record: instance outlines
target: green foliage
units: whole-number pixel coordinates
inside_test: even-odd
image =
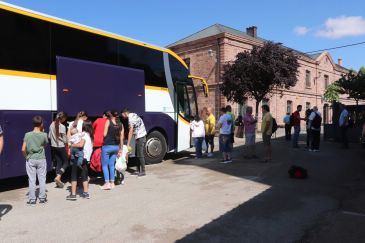
[[[359,71],[356,75],[354,72],[350,71],[347,75],[343,75],[339,80],[335,82],[336,84],[339,88],[339,93],[341,94],[345,94],[347,95],[349,99],[353,99],[357,102],[355,103],[358,104],[359,100],[365,99],[365,73]]]
[[[287,89],[296,85],[299,64],[297,58],[290,49],[283,47],[279,44],[271,42],[266,42],[263,47],[254,46],[251,52],[247,51],[238,53],[234,62],[225,66],[224,69],[223,81],[220,87],[222,94],[226,97],[228,101],[233,101],[242,104],[245,98],[254,98],[256,101],[256,114],[258,111],[258,103],[264,98],[273,90],[278,88],[280,89],[284,88]]]
[[[359,70],[359,74],[360,73],[364,75],[365,75],[365,67],[362,66]]]
[[[327,87],[327,88],[324,94],[324,97],[327,102],[332,102],[330,103],[338,102],[339,98],[339,92],[340,88],[338,87],[336,82],[331,84]]]

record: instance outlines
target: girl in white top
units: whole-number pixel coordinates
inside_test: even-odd
[[[76,194],[78,174],[81,169],[81,176],[83,184],[83,192],[81,196],[83,198],[89,199],[90,197],[88,191],[89,188],[88,167],[93,149],[93,130],[91,121],[84,121],[82,131],[82,137],[81,141],[77,144],[72,144],[71,147],[79,148],[83,148],[83,152],[84,160],[81,168],[76,164],[72,164],[71,177],[71,194],[65,198],[68,200],[73,200],[73,201],[77,199]]]
[[[202,156],[202,143],[205,137],[205,128],[203,120],[202,121],[198,115],[196,115],[194,120],[192,121],[190,125],[192,132],[192,137],[193,137],[196,150],[196,158],[201,158]]]

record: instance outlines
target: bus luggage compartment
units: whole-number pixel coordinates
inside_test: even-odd
[[[115,109],[118,111],[126,107],[135,113],[143,115],[145,108],[144,71],[142,70],[100,63],[65,57],[57,57],[57,106],[59,111],[63,111],[67,113],[71,116],[75,116],[80,110],[84,110],[88,112],[89,116],[93,117],[100,116],[106,110]]]

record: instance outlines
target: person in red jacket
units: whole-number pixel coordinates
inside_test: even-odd
[[[94,132],[94,148],[98,148],[102,146],[103,145],[104,135],[104,129],[107,119],[106,115],[108,111],[105,111],[102,116],[101,118],[96,119],[92,126],[93,126]]]
[[[105,124],[107,120],[107,116],[105,115],[110,111],[105,111],[102,116],[101,118],[95,119],[97,120],[93,123],[94,135],[94,141],[93,148],[94,146],[94,151],[92,155],[90,166],[90,168],[96,172],[101,172],[101,148],[103,144],[104,140],[104,132]]]

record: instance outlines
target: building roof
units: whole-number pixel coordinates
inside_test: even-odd
[[[208,27],[189,36],[173,43],[167,46],[167,48],[178,45],[186,43],[204,38],[224,33],[228,33],[233,35],[240,36],[245,38],[254,40],[259,41],[267,41],[259,37],[255,38],[249,35],[245,32],[229,27],[225,26],[221,24],[215,24]]]
[[[254,41],[263,42],[267,42],[268,40],[258,37],[253,37],[245,32],[220,24],[217,23],[190,35],[167,46],[167,48],[171,48],[171,47],[190,42],[209,37],[218,35],[219,34],[227,33],[247,39],[256,40]],[[317,58],[321,56],[324,52],[320,53],[309,54],[287,47],[283,45],[283,47],[288,49],[294,52],[295,53],[313,60],[317,60]],[[337,68],[348,70],[346,68],[335,63],[334,63]]]

